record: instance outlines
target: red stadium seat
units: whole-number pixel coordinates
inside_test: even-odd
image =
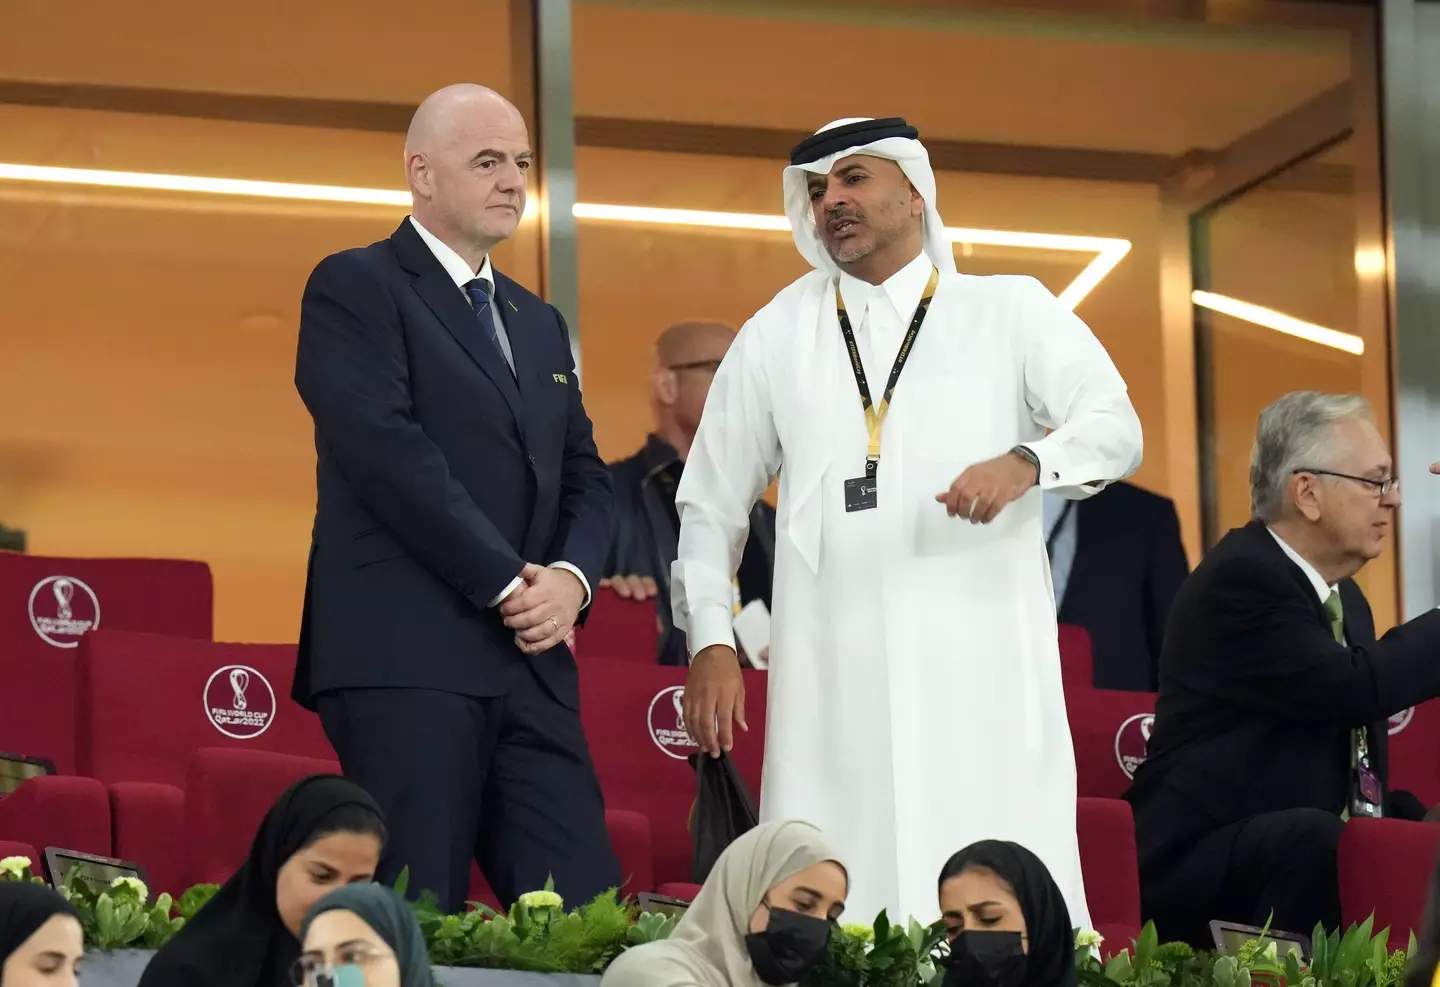
[[[1075,751],[1078,794],[1083,797],[1112,799],[1121,797],[1129,787],[1136,768],[1145,758],[1147,744],[1154,720],[1155,695],[1146,693],[1066,687],[1066,705]]]
[[[665,666],[607,662],[590,658],[588,650],[580,666],[582,720],[608,808],[637,811],[649,820],[654,864],[652,880],[660,884],[689,881],[692,849],[687,823],[696,792],[695,773],[685,758],[698,750],[683,729],[678,706],[687,670]],[[737,736],[733,757],[757,797],[764,738],[765,672],[746,671],[748,731]]]
[[[202,563],[170,560],[53,558],[0,552],[0,678],[8,694],[25,697],[25,701],[9,703],[0,722],[0,750],[51,759],[62,774],[75,771],[75,648],[83,633],[91,629],[144,630],[209,640],[212,634],[212,582],[208,567]]]
[[[1427,808],[1440,804],[1440,700],[1431,700],[1390,718],[1389,735],[1389,782],[1392,790],[1403,790],[1414,793]]]
[[[245,862],[261,821],[280,795],[296,781],[314,774],[338,774],[340,769],[336,762],[255,750],[201,749],[192,756],[186,776],[184,807],[184,884],[223,883]]]
[[[167,892],[177,897],[186,890],[185,873],[184,793],[177,786],[153,782],[118,782],[109,787],[114,856],[145,865],[152,888],[157,892]]]
[[[0,799],[0,839],[23,842],[40,849],[52,846],[110,857],[112,846],[110,803],[104,786],[94,779],[68,776],[43,776],[24,781],[10,794]]]
[[[106,782],[149,781],[182,785],[192,752],[208,747],[265,751],[329,760],[335,757],[316,715],[289,699],[296,654],[294,645],[225,644],[174,637],[99,630],[85,637],[80,649],[77,748],[78,771]]]
[[[577,651],[582,650],[586,658],[652,665],[656,664],[660,628],[654,599],[639,602],[622,598],[607,586],[596,590],[585,624],[576,631]]]
[[[1138,939],[1142,926],[1138,863],[1133,816],[1130,805],[1122,800],[1083,797],[1077,800],[1077,833],[1087,901],[1093,928],[1107,940],[1102,951],[1108,956],[1130,947],[1133,940]]]
[[[1063,682],[1067,696],[1077,689],[1094,689],[1092,644],[1089,632],[1079,625],[1058,624],[1058,640]]]
[[[1347,822],[1339,844],[1338,865],[1342,926],[1362,922],[1374,912],[1376,930],[1388,927],[1391,931],[1390,944],[1404,944],[1408,930],[1419,934],[1430,882],[1440,845],[1440,825],[1395,820],[1356,818]]]

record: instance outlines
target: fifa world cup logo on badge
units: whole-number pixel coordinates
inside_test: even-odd
[[[673,694],[673,702],[676,714],[676,731],[682,733],[686,733],[687,729],[685,721],[683,706],[683,698],[684,692],[683,688]]]
[[[247,702],[245,692],[249,682],[249,676],[247,671],[238,668],[231,671],[229,675],[229,681],[234,694],[233,699],[233,708],[242,712],[247,709]]]
[[[71,580],[60,576],[52,585],[53,592],[57,603],[57,615],[60,620],[67,621],[73,619],[73,610],[71,604],[74,593],[74,586]]]

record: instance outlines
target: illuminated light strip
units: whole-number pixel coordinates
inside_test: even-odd
[[[395,190],[43,166],[0,163],[0,179],[80,185],[407,207],[411,204],[409,192]],[[1092,253],[1095,257],[1058,298],[1072,310],[1128,253],[1132,244],[1125,239],[1013,231],[958,228],[945,229],[951,242]],[[790,229],[786,216],[586,203],[578,203],[572,208],[576,219],[784,232]],[[527,201],[526,217],[536,214],[536,199]]]
[[[1059,296],[1061,302],[1072,310],[1131,250],[1131,242],[1125,239],[1014,231],[946,227],[945,231],[951,242],[1090,253],[1096,256]],[[790,224],[785,216],[648,207],[577,203],[574,208],[576,219],[789,232]]]
[[[1262,306],[1207,291],[1192,291],[1192,301],[1197,305],[1257,325],[1356,355],[1363,355],[1365,342],[1359,336],[1310,323]]]
[[[229,195],[403,206],[410,206],[410,193],[390,190],[220,178],[50,167],[0,163],[0,179]]]

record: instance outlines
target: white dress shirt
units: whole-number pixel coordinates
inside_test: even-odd
[[[470,300],[464,286],[478,277],[489,282],[492,314],[500,346],[507,363],[514,373],[515,366],[512,348],[495,295],[495,280],[490,259],[487,255],[477,271],[470,268],[469,264],[452,249],[411,216],[409,220],[419,235],[461,291],[468,305]],[[584,574],[575,565],[562,561],[550,563],[551,568],[565,569],[575,575],[584,589],[582,609],[590,604],[591,588]],[[490,606],[495,607],[524,583],[518,575],[500,594],[490,601]]]
[[[840,292],[855,334],[874,403],[878,408],[889,374],[934,266],[924,251],[880,285],[874,285],[842,272],[840,279]]]
[[[1311,584],[1319,600],[1323,605],[1332,592],[1338,592],[1338,585],[1328,584],[1315,567],[1304,558],[1273,530],[1267,527],[1269,532],[1289,558],[1298,565]]]
[[[487,254],[478,271],[472,271],[468,263],[451,248],[428,231],[412,216],[410,221],[423,240],[450,276],[462,290],[469,304],[470,298],[464,287],[477,277],[488,282],[492,314],[498,340],[505,359],[513,373],[515,369],[513,353],[506,328],[502,317],[501,308],[495,297],[495,280],[490,259]]]

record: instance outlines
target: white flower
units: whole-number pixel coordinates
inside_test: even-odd
[[[23,880],[32,867],[32,861],[26,856],[12,856],[0,859],[0,874],[8,874],[19,880]]]
[[[148,897],[148,890],[145,884],[137,878],[121,876],[112,880],[110,887],[116,889],[123,887],[129,887],[135,892],[139,900],[143,903]]]
[[[519,903],[529,908],[536,909],[542,908],[563,909],[564,903],[560,895],[552,891],[541,890],[529,892],[521,895],[519,899]]]
[[[1081,929],[1077,931],[1075,942],[1076,948],[1098,948],[1104,941],[1104,937],[1094,930]]]

